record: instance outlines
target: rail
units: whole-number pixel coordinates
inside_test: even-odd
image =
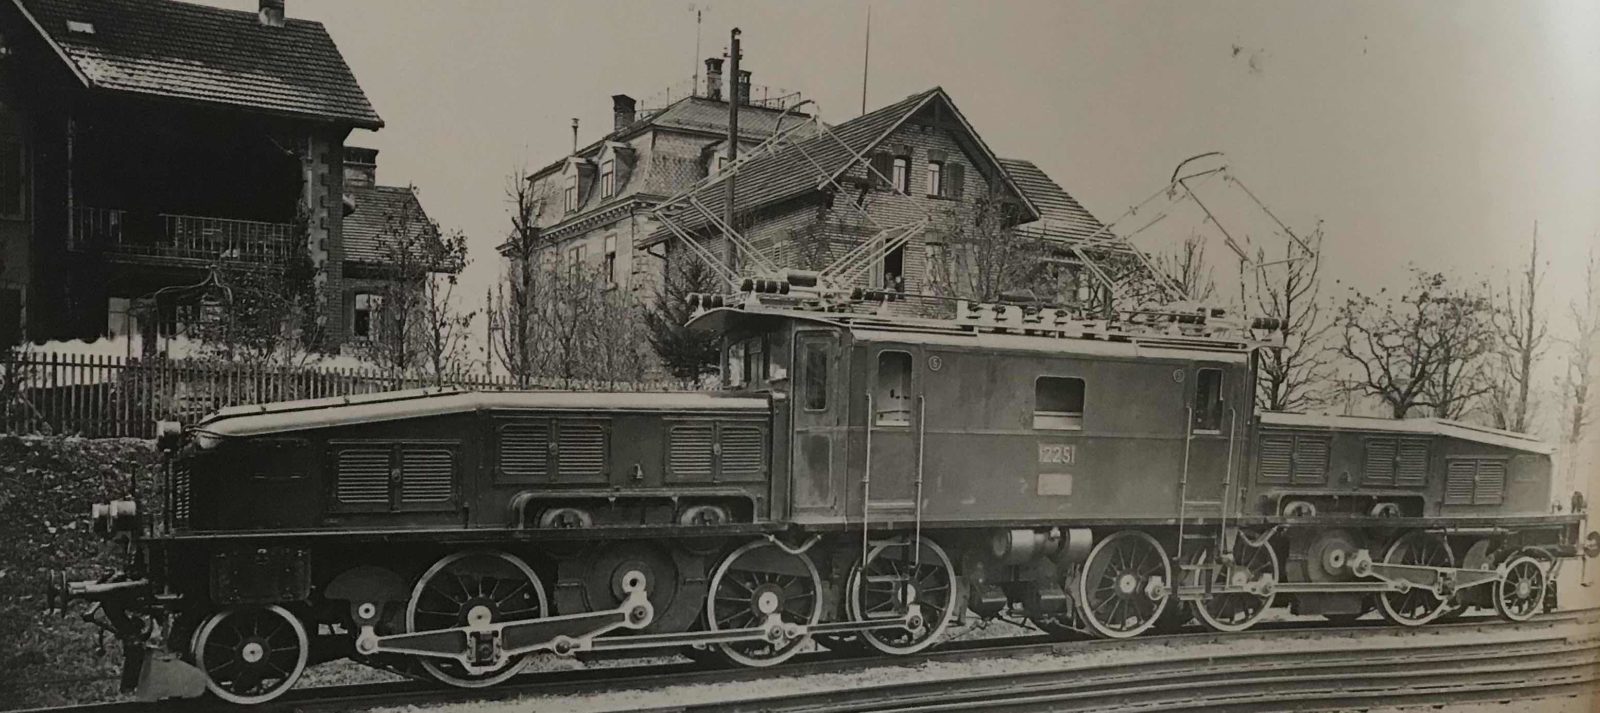
[[[68,242],[69,249],[80,251],[98,249],[114,254],[181,259],[215,260],[223,257],[252,262],[280,261],[290,256],[295,246],[293,224],[187,215],[141,212],[86,206],[75,206],[72,211],[71,229]]]

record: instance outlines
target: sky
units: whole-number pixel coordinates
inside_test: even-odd
[[[1164,184],[1179,160],[1204,151],[1224,151],[1235,174],[1290,224],[1303,230],[1321,221],[1326,236],[1325,277],[1365,289],[1403,286],[1407,263],[1458,274],[1500,279],[1525,253],[1537,220],[1554,314],[1574,296],[1584,255],[1600,237],[1600,2],[1125,2],[872,0],[867,105],[872,109],[935,85],[942,86],[998,155],[1031,159],[1098,216],[1110,220]],[[570,119],[580,119],[580,142],[589,143],[610,129],[610,96],[621,92],[643,100],[688,81],[702,57],[722,54],[731,27],[741,27],[744,61],[756,84],[803,92],[833,124],[860,114],[867,3],[842,1],[780,2],[437,0],[288,0],[288,15],[323,21],[387,126],[376,133],[356,132],[349,143],[379,148],[379,182],[417,185],[428,212],[445,227],[465,231],[476,262],[463,276],[478,295],[499,272],[493,248],[506,233],[505,182],[514,169],[557,161],[571,149]],[[254,11],[257,0],[207,0],[213,4]]]

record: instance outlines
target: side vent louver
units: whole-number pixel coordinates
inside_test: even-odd
[[[546,478],[548,474],[550,446],[548,424],[544,422],[519,422],[507,424],[500,429],[499,458],[500,470],[504,475],[517,478]]]
[[[1473,497],[1475,505],[1498,505],[1502,503],[1506,476],[1506,463],[1498,460],[1484,460],[1479,462]]]
[[[563,480],[604,479],[606,470],[606,430],[604,426],[597,424],[561,422],[558,431],[558,477]]]
[[[671,477],[680,480],[709,480],[713,477],[715,464],[714,441],[714,425],[707,424],[681,425],[671,428],[669,439],[669,466]]]
[[[172,508],[171,515],[171,525],[176,529],[186,529],[189,525],[191,494],[191,468],[187,459],[180,457],[174,461],[171,472],[171,484],[170,488]]]
[[[401,500],[405,503],[436,503],[447,502],[452,498],[454,473],[452,452],[441,449],[404,449],[402,456],[401,481]]]
[[[721,475],[725,477],[757,475],[763,473],[764,463],[764,435],[761,429],[753,427],[742,427],[724,426],[721,430],[720,446],[721,450]]]
[[[1462,458],[1449,460],[1445,497],[1445,505],[1497,505],[1502,503],[1506,476],[1506,463],[1499,460]]]
[[[1259,479],[1263,481],[1288,481],[1292,469],[1294,446],[1294,438],[1287,436],[1265,436],[1261,439],[1259,465]]]
[[[347,449],[339,452],[337,464],[336,497],[340,503],[350,505],[385,505],[389,504],[390,449]]]
[[[1429,455],[1429,445],[1427,441],[1421,440],[1401,440],[1397,460],[1395,484],[1401,486],[1421,486],[1426,484]]]
[[[1293,479],[1295,483],[1319,483],[1325,480],[1328,468],[1329,448],[1329,441],[1323,438],[1299,436],[1295,441]]]
[[[1363,482],[1367,484],[1382,485],[1392,484],[1395,476],[1397,447],[1395,441],[1391,439],[1373,439],[1366,443],[1365,459],[1363,471]]]

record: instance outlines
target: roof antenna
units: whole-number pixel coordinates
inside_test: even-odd
[[[700,90],[699,77],[699,73],[701,45],[701,35],[702,15],[703,9],[691,3],[689,7],[696,12],[696,36],[694,56],[692,59],[693,70],[693,75],[692,84],[689,92],[691,96],[697,94]]]
[[[869,2],[867,6],[866,31],[864,47],[862,85],[861,114],[865,115],[867,104],[867,94],[868,72],[870,57],[870,34],[871,6]]]

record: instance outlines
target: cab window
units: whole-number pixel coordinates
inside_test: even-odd
[[[879,354],[874,406],[876,425],[905,426],[910,424],[911,411],[910,396],[912,358],[909,353],[898,351],[884,351]]]
[[[764,337],[758,336],[729,343],[727,353],[728,376],[726,384],[730,387],[744,387],[748,388],[761,387],[768,377],[768,355]]]
[[[809,411],[824,411],[828,406],[829,368],[827,346],[819,342],[806,342],[801,345],[800,367],[803,384],[803,407]]]
[[[1193,431],[1221,432],[1224,402],[1223,397],[1224,376],[1221,369],[1209,368],[1197,369],[1193,409]]]
[[[1042,376],[1037,379],[1035,389],[1035,405],[1033,423],[1034,429],[1063,430],[1081,430],[1083,425],[1085,390],[1085,381],[1079,378]]]

